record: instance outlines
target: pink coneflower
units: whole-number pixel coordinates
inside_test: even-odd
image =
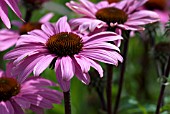
[[[108,1],[102,1],[96,4],[93,3],[87,0],[79,0],[80,3],[79,3],[72,1],[68,3],[66,3],[67,6],[75,12],[84,16],[85,17],[74,19],[73,19],[70,21],[71,25],[76,27],[79,26],[79,30],[82,31],[83,31],[88,28],[89,28],[90,31],[93,31],[96,27],[99,28],[109,26],[114,28],[118,28],[126,30],[131,30],[135,31],[144,30],[144,29],[145,28],[140,26],[158,21],[159,21],[159,16],[154,12],[146,10],[136,10],[140,7],[145,3],[146,3],[147,0],[140,0],[142,1],[136,0],[124,0],[117,3],[113,3],[109,4]]]
[[[38,114],[43,113],[43,109],[49,109],[53,107],[52,105],[53,103],[57,103],[57,104],[61,103],[62,97],[63,97],[61,92],[48,88],[48,86],[54,86],[58,85],[54,83],[49,80],[43,78],[37,77],[28,78],[28,79],[23,81],[23,82],[18,81],[16,76],[12,76],[11,73],[11,65],[8,65],[6,72],[0,70],[0,114],[24,114],[24,109],[28,109],[32,110]]]
[[[8,13],[7,4],[19,18],[22,19],[21,17],[21,13],[17,5],[18,1],[19,0],[1,0],[0,3],[0,17],[3,22],[6,26],[7,28],[11,28],[11,24],[9,19],[8,17]]]
[[[25,34],[30,31],[36,29],[41,29],[41,26],[42,24],[47,22],[52,18],[53,14],[54,13],[49,13],[47,14],[40,19],[39,22],[32,22],[24,23],[24,24],[18,21],[13,21],[13,24],[19,27],[19,31],[10,30],[8,29],[4,29],[0,30],[0,51],[4,51],[10,48],[15,45],[20,35]]]
[[[48,23],[42,25],[42,30],[35,30],[28,33],[28,35],[22,35],[20,39],[18,40],[16,48],[4,56],[4,59],[13,60],[16,65],[17,69],[14,71],[21,73],[21,77],[29,74],[33,71],[34,75],[36,76],[40,74],[49,66],[55,69],[57,79],[61,87],[65,92],[69,90],[70,86],[70,80],[75,74],[77,78],[86,84],[89,84],[90,78],[88,72],[91,66],[98,71],[101,77],[103,76],[103,71],[100,65],[96,61],[104,62],[109,64],[118,65],[118,61],[122,61],[122,56],[116,51],[119,51],[119,48],[112,44],[107,41],[113,41],[122,39],[122,37],[112,32],[102,32],[95,34],[91,36],[85,36],[77,33],[71,30],[70,26],[67,21],[67,17],[65,16],[60,18],[56,24],[52,24]]]
[[[164,25],[167,21],[168,23],[169,18],[170,10],[169,12],[170,3],[169,5],[170,1],[168,0],[148,0],[144,5],[144,7],[142,8],[149,10],[155,11],[160,17],[160,20]]]

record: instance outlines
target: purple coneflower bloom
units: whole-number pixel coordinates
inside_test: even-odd
[[[164,24],[164,23],[168,22],[169,18],[170,10],[169,12],[170,3],[169,5],[170,1],[168,0],[148,0],[144,5],[144,7],[142,8],[149,10],[155,11],[160,17],[160,21]]]
[[[82,31],[86,30],[88,27],[90,31],[93,31],[96,27],[99,28],[108,26],[122,29],[126,30],[130,30],[134,31],[145,30],[143,29],[145,28],[140,26],[158,21],[159,21],[159,16],[154,12],[146,10],[136,10],[140,7],[145,3],[146,3],[147,0],[124,0],[117,3],[113,3],[109,4],[108,1],[102,1],[96,4],[93,3],[87,0],[78,0],[81,2],[79,3],[72,1],[68,3],[66,3],[67,6],[75,12],[84,16],[85,17],[74,19],[73,19],[70,21],[71,25],[76,27],[79,26],[79,30]]]
[[[39,22],[32,22],[24,23],[24,24],[18,21],[13,21],[12,23],[18,27],[19,27],[19,31],[14,30],[4,29],[0,30],[0,51],[4,51],[10,48],[15,45],[20,35],[25,34],[30,31],[36,29],[41,29],[41,26],[42,24],[47,22],[52,18],[53,14],[54,13],[49,13],[47,14],[40,19]]]
[[[61,101],[63,97],[62,93],[56,90],[53,90],[47,87],[51,86],[55,86],[58,85],[54,83],[49,80],[43,78],[37,77],[32,77],[22,81],[23,82],[18,81],[17,78],[18,80],[17,76],[13,76],[11,73],[11,65],[10,63],[7,67],[6,72],[0,70],[0,114],[24,114],[24,110],[22,109],[28,109],[33,110],[37,114],[41,114],[43,113],[43,109],[48,109],[52,108],[53,103],[57,103],[57,104],[61,103]]]
[[[112,64],[117,66],[119,61],[123,62],[122,61],[122,56],[116,51],[119,51],[119,48],[113,44],[107,42],[109,41],[113,41],[122,39],[122,37],[112,32],[102,32],[95,34],[91,36],[85,36],[77,33],[71,30],[70,26],[67,21],[67,17],[65,16],[58,20],[55,24],[46,23],[41,26],[42,30],[34,30],[28,33],[28,35],[22,35],[20,39],[18,40],[16,48],[4,56],[4,59],[13,60],[16,65],[16,70],[14,71],[21,73],[21,77],[29,74],[33,71],[34,75],[36,76],[42,73],[49,65],[55,69],[57,79],[61,87],[65,92],[69,90],[70,86],[70,80],[75,74],[77,78],[86,84],[89,84],[90,78],[88,72],[91,66],[98,71],[101,77],[103,76],[103,72],[102,68],[96,61],[104,62],[105,63]]]
[[[11,25],[10,21],[8,17],[8,13],[7,4],[19,18],[22,19],[21,17],[21,13],[17,5],[18,1],[19,0],[0,0],[0,17],[3,22],[7,27],[7,28],[11,28]]]

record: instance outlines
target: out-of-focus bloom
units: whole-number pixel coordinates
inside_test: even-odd
[[[23,5],[29,9],[35,9],[40,8],[43,3],[50,1],[51,0],[22,0]]]
[[[42,25],[42,30],[34,30],[28,33],[28,35],[22,35],[20,39],[19,39],[17,43],[17,47],[13,50],[7,53],[4,57],[4,59],[13,60],[16,65],[16,72],[19,72],[21,77],[29,74],[33,71],[35,76],[40,74],[49,66],[55,69],[57,79],[63,91],[68,91],[70,88],[70,80],[74,75],[85,84],[89,84],[90,79],[88,72],[91,66],[98,71],[101,77],[103,76],[103,72],[102,68],[96,61],[104,62],[105,63],[112,64],[117,66],[119,61],[122,62],[122,56],[118,53],[119,49],[118,47],[108,42],[122,39],[122,37],[112,32],[102,32],[95,34],[91,36],[85,36],[77,33],[71,30],[70,26],[67,21],[67,17],[65,16],[61,18],[54,24],[47,23]]]
[[[8,9],[7,4],[19,18],[22,19],[20,10],[19,9],[17,5],[18,4],[18,0],[1,0],[0,3],[0,17],[3,22],[6,26],[7,28],[11,28],[11,24],[9,19],[8,16]]]
[[[147,0],[149,1],[145,3],[143,8],[149,10],[155,11],[160,17],[160,20],[164,25],[167,21],[168,23],[169,18],[170,10],[169,12],[170,4],[169,5],[170,1],[168,0]]]
[[[42,17],[39,21],[40,22],[32,22],[24,23],[24,24],[18,21],[13,22],[13,24],[19,27],[19,31],[12,31],[14,30],[4,29],[0,30],[0,51],[4,51],[15,45],[20,35],[25,34],[30,31],[36,29],[41,29],[41,25],[44,23],[48,22],[51,18],[53,15],[53,13],[48,13],[48,14]]]
[[[63,97],[62,93],[56,90],[54,90],[47,87],[52,86],[56,86],[58,85],[54,83],[49,80],[42,78],[38,77],[34,77],[26,79],[26,80],[19,81],[17,80],[22,78],[20,77],[19,79],[17,76],[13,76],[11,73],[11,65],[10,63],[7,67],[6,72],[0,70],[0,113],[3,114],[24,114],[24,110],[22,109],[28,109],[32,110],[38,114],[43,113],[43,109],[48,109],[52,108],[53,103],[57,103],[57,104],[61,103],[61,101]]]
[[[136,10],[140,7],[145,3],[146,3],[147,0],[140,0],[142,1],[136,0],[124,0],[117,3],[113,3],[109,4],[108,1],[102,1],[96,4],[93,3],[87,0],[79,0],[80,3],[79,3],[72,1],[68,3],[66,3],[67,6],[75,12],[79,14],[84,15],[84,17],[75,19],[73,19],[70,21],[71,25],[75,27],[79,26],[79,30],[83,32],[83,31],[88,29],[88,27],[90,31],[93,31],[96,27],[99,28],[109,26],[113,28],[120,28],[120,29],[136,31],[145,30],[143,29],[145,28],[140,25],[145,25],[151,23],[155,23],[153,22],[159,21],[159,16],[154,12],[146,10]]]

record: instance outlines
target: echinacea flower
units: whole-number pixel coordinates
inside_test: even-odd
[[[101,66],[97,62],[97,61],[115,65],[117,66],[119,61],[122,62],[122,56],[118,52],[119,48],[113,44],[107,42],[123,39],[122,37],[112,32],[102,32],[95,34],[91,36],[85,36],[75,32],[71,30],[70,26],[67,21],[67,17],[65,16],[58,20],[55,24],[46,23],[41,26],[42,30],[34,30],[28,33],[28,35],[22,35],[17,43],[17,47],[13,50],[7,53],[3,58],[9,60],[13,60],[16,67],[15,71],[21,74],[21,77],[25,76],[29,74],[33,71],[33,74],[36,76],[40,74],[49,66],[55,70],[57,79],[61,87],[65,92],[69,90],[70,86],[70,80],[74,75],[85,84],[89,84],[90,80],[88,72],[91,66],[98,71],[101,77],[103,76],[103,71]]]
[[[24,0],[20,1],[22,2],[24,6],[30,9],[36,9],[41,8],[41,5],[46,2],[51,1],[49,0]]]
[[[91,2],[87,0],[79,0],[80,3],[79,3],[72,1],[71,1],[65,4],[68,6],[68,7],[78,14],[80,14],[84,16],[80,18],[72,19],[70,22],[70,24],[75,27],[79,26],[79,31],[83,31],[87,29],[88,29],[91,31],[92,31],[96,28],[107,27],[105,26],[110,27],[126,30],[137,31],[144,30],[144,27],[141,26],[146,24],[153,23],[159,21],[159,17],[155,12],[146,10],[138,10],[138,8],[142,6],[148,0],[124,0],[117,3],[113,3],[109,4],[108,1],[102,1],[96,4]]]
[[[19,29],[18,31],[14,30],[16,31],[13,30],[5,29],[0,30],[0,51],[4,51],[10,48],[15,45],[20,35],[25,34],[30,31],[36,29],[41,29],[41,26],[42,24],[47,22],[52,18],[53,14],[54,13],[49,13],[47,14],[40,19],[39,22],[32,22],[24,23],[24,24],[18,21],[13,21],[13,24],[17,26]]]
[[[22,19],[20,10],[19,9],[17,5],[18,4],[18,0],[1,0],[0,3],[0,17],[3,22],[6,26],[7,28],[11,28],[11,24],[9,19],[8,16],[8,9],[7,4],[19,18]]]
[[[169,5],[170,1],[168,0],[149,0],[144,4],[143,8],[149,10],[156,12],[159,16],[160,18],[160,20],[164,25],[167,21],[168,23],[169,18],[170,10],[169,12],[170,3]]]
[[[24,109],[28,109],[32,110],[38,114],[43,113],[43,109],[48,109],[52,108],[53,103],[57,103],[57,104],[61,103],[61,101],[63,97],[62,93],[56,90],[48,88],[50,86],[56,86],[57,84],[46,79],[38,77],[32,77],[22,81],[23,82],[18,81],[18,77],[11,74],[11,63],[7,66],[6,72],[0,70],[0,114],[24,114]]]

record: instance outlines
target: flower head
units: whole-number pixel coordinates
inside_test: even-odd
[[[144,4],[143,8],[149,10],[151,10],[155,12],[159,15],[160,19],[160,20],[163,24],[167,22],[168,22],[169,16],[170,11],[169,10],[168,8],[170,7],[170,3],[169,5],[170,1],[168,0],[149,0]]]
[[[49,109],[53,107],[52,105],[53,103],[57,103],[57,104],[61,103],[62,97],[62,93],[51,89],[47,87],[50,86],[55,86],[57,85],[49,80],[43,78],[37,77],[28,78],[28,79],[21,81],[23,82],[18,81],[18,77],[11,74],[12,69],[11,66],[12,66],[10,62],[7,67],[6,72],[0,70],[0,113],[3,114],[24,114],[24,110],[22,109],[30,109],[37,113],[43,113],[43,109]]]
[[[73,19],[70,21],[71,25],[75,27],[79,26],[79,30],[82,31],[86,30],[88,27],[90,31],[92,31],[96,28],[106,27],[121,28],[119,29],[130,30],[135,31],[144,30],[144,28],[140,26],[158,21],[159,21],[159,16],[154,12],[146,10],[138,10],[138,8],[144,4],[147,0],[140,0],[142,1],[136,0],[124,0],[117,3],[113,3],[109,4],[108,1],[102,1],[96,4],[93,3],[87,0],[79,0],[80,3],[79,3],[72,1],[68,3],[66,3],[67,6],[75,12],[79,14],[84,15],[84,17]]]
[[[41,25],[44,23],[48,22],[51,18],[53,15],[53,13],[49,13],[47,14],[40,19],[39,22],[34,22],[22,23],[17,21],[13,21],[13,24],[17,26],[19,29],[19,31],[14,30],[4,29],[0,30],[0,51],[4,51],[10,48],[15,45],[17,41],[20,36],[20,35],[25,34],[30,31],[36,29],[41,29]]]
[[[22,19],[21,17],[21,13],[17,5],[18,1],[19,0],[1,0],[0,3],[0,17],[3,22],[6,26],[7,28],[11,28],[11,24],[9,18],[8,19],[8,15],[7,4],[19,18]]]
[[[90,83],[90,77],[88,73],[91,66],[98,71],[101,77],[103,76],[103,71],[100,65],[96,61],[104,62],[105,63],[112,64],[117,66],[119,61],[123,62],[122,61],[122,57],[118,52],[119,48],[113,44],[107,42],[123,39],[122,37],[112,32],[102,32],[89,36],[83,35],[78,33],[71,30],[70,26],[67,21],[67,17],[65,16],[58,20],[56,24],[46,23],[42,25],[42,30],[34,30],[28,33],[28,35],[22,35],[20,39],[18,40],[16,48],[4,56],[4,59],[13,60],[16,67],[15,71],[20,73],[22,77],[29,74],[33,71],[34,75],[38,75],[42,73],[48,66],[55,69],[57,79],[61,87],[64,91],[68,91],[70,87],[70,80],[75,74],[77,78],[86,84]]]

